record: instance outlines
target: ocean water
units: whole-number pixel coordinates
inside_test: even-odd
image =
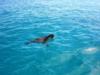
[[[99,0],[0,0],[0,75],[100,75],[100,4]],[[48,47],[42,44],[35,44],[25,45],[25,41],[26,42],[35,38],[45,36],[51,33],[55,35],[54,41],[48,42],[49,46]]]

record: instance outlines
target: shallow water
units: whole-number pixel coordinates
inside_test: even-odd
[[[99,75],[100,73],[100,9],[100,5],[99,0],[82,0],[84,1],[76,0],[25,0],[19,0],[21,1],[15,0],[0,0],[0,75]],[[52,33],[55,35],[55,39],[53,41],[48,43],[49,45],[48,47],[42,44],[37,44],[25,45],[25,42],[35,38],[45,36],[51,33]]]

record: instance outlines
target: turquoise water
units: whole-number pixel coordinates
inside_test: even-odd
[[[99,0],[47,0],[0,0],[0,75],[100,75],[100,4]],[[45,36],[52,33],[55,35],[54,41],[48,43],[49,45],[48,47],[42,44],[37,44],[25,45],[24,43],[32,39],[39,37]]]

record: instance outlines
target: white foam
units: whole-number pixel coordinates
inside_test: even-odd
[[[97,52],[98,49],[95,47],[88,47],[90,48],[85,48],[83,52],[86,54],[89,54]]]
[[[91,51],[95,51],[97,49],[95,48],[87,48],[86,51],[91,52]]]

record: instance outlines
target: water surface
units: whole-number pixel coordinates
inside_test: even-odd
[[[99,0],[60,0],[10,0],[0,0],[0,75],[99,75],[100,73],[100,8],[100,4]],[[41,44],[37,44],[25,45],[24,43],[28,41],[29,40],[39,37],[45,36],[52,33],[56,36],[55,37],[54,41],[50,42],[49,43],[49,47],[45,47],[47,46]]]

